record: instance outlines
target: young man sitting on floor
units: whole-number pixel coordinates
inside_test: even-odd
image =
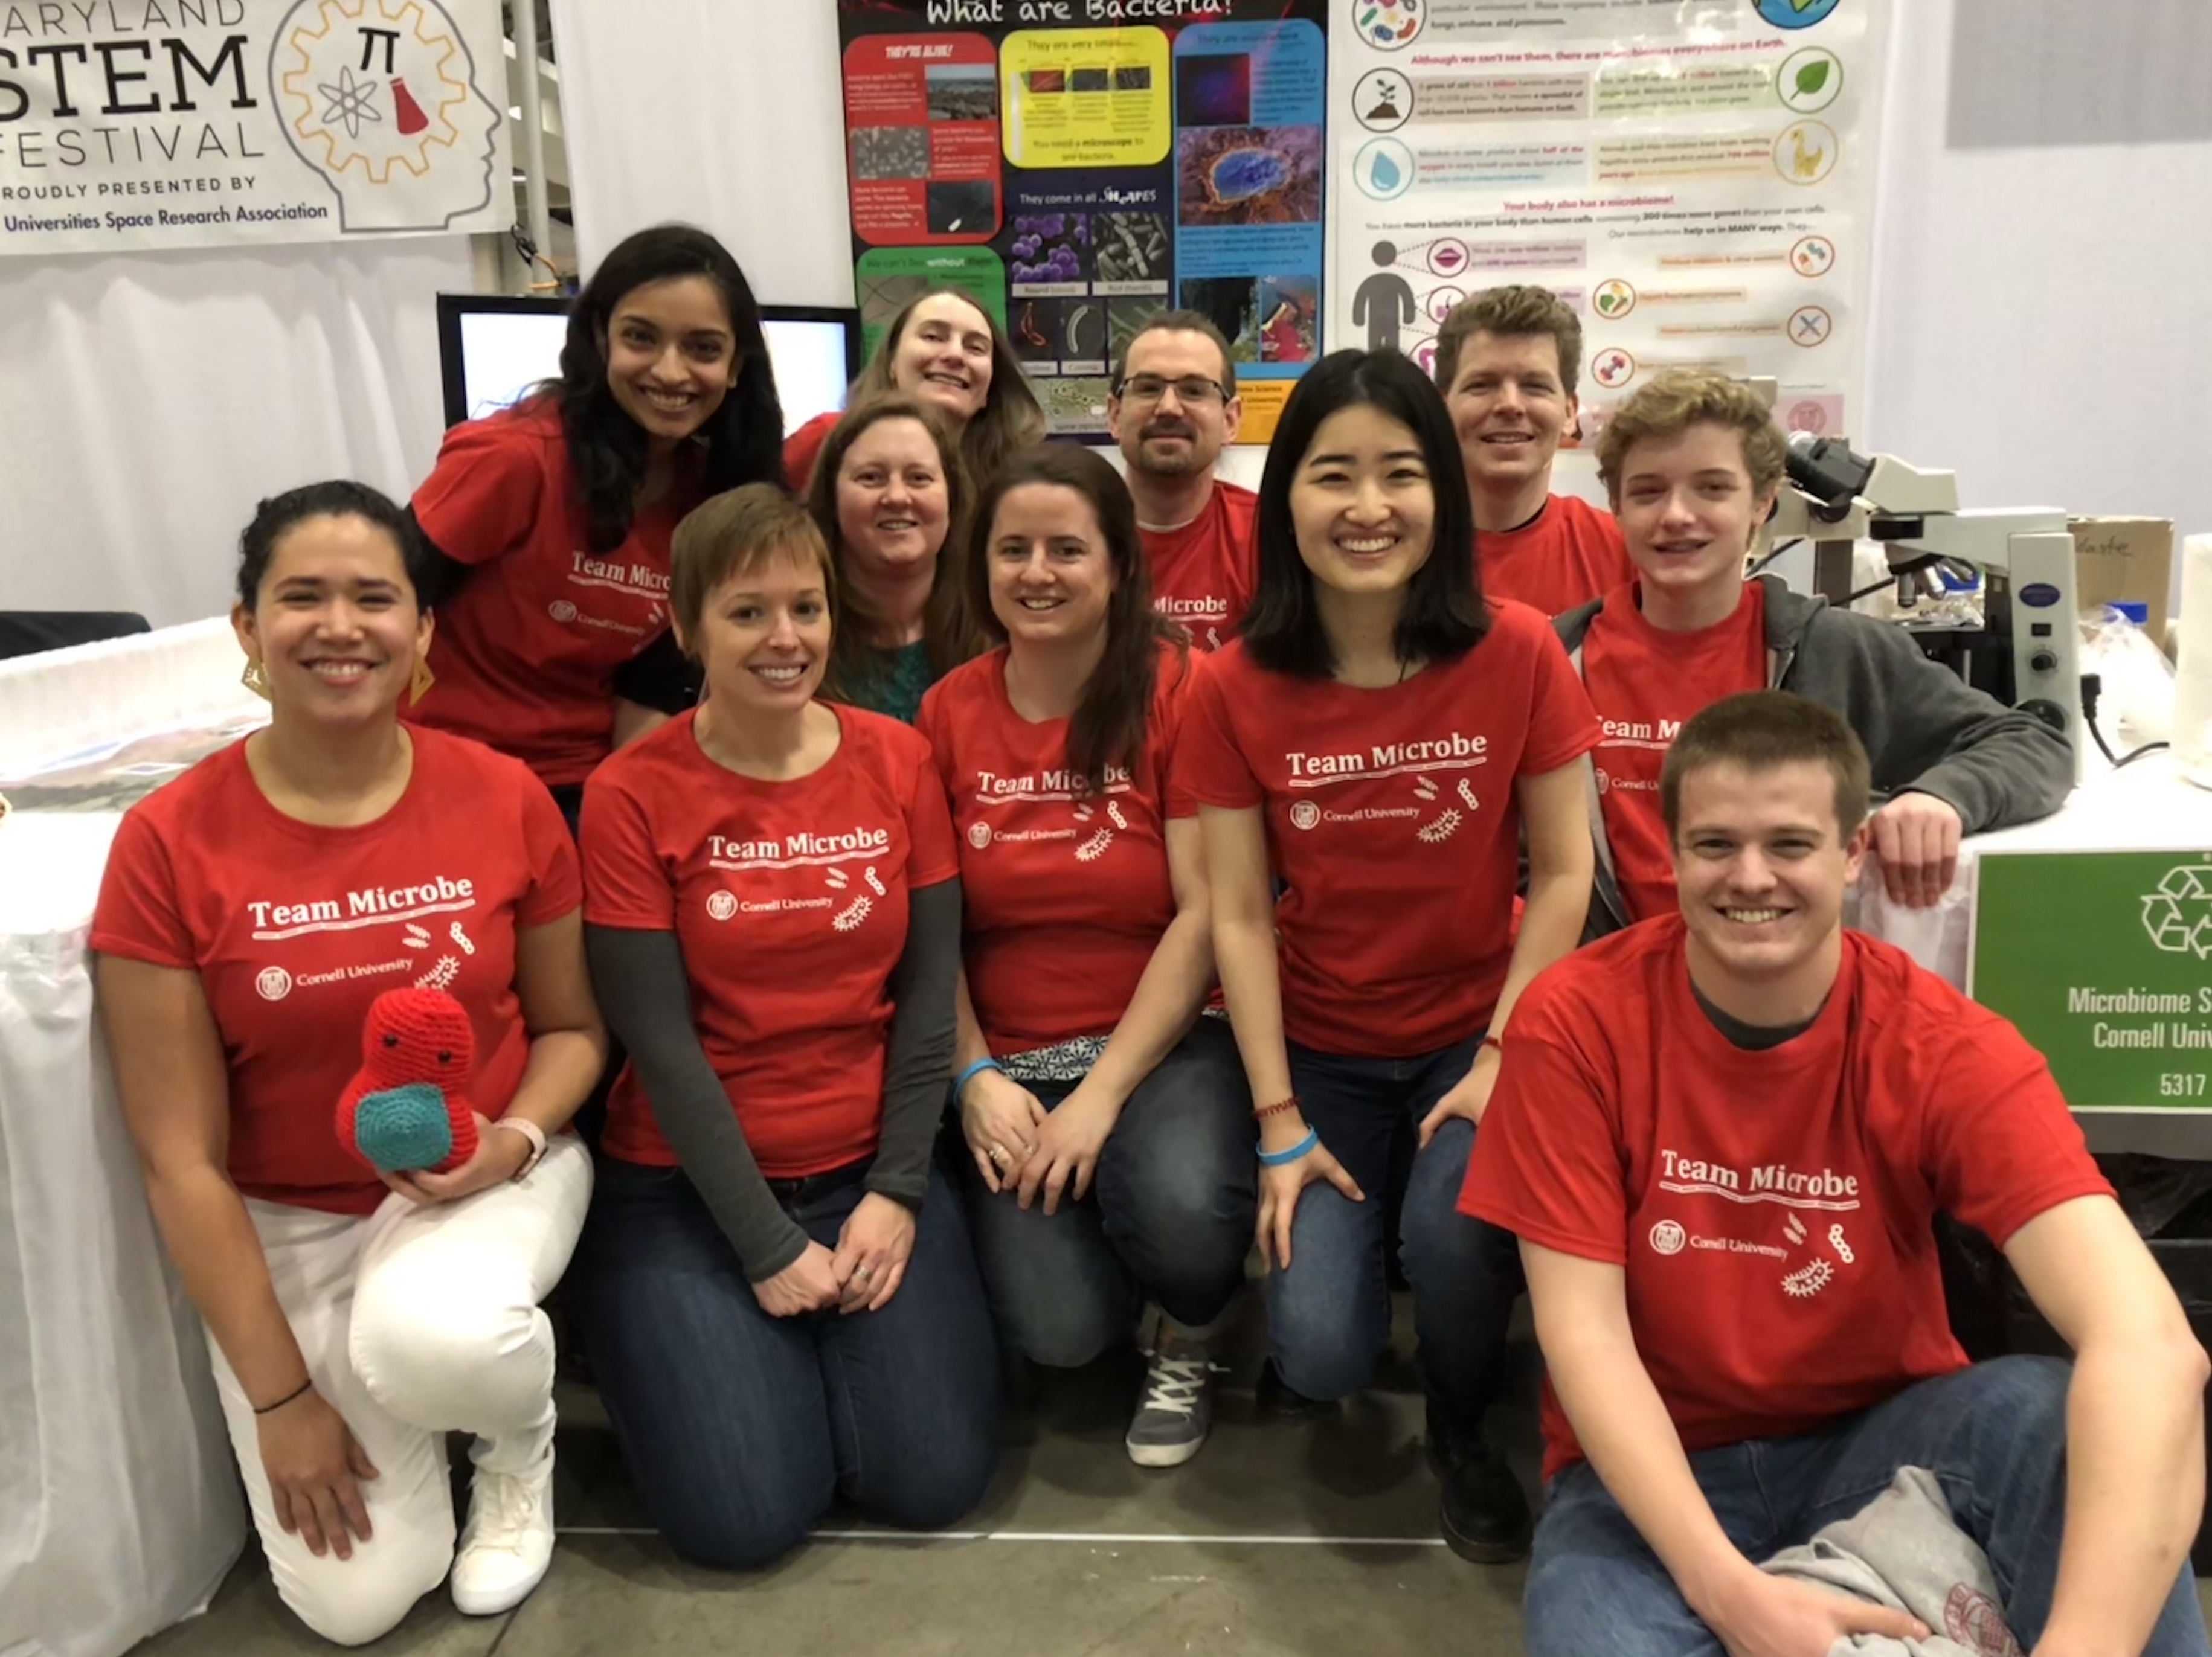
[[[1887,945],[1841,928],[1841,902],[1866,851],[1869,762],[1838,715],[1797,695],[1761,691],[1726,698],[1686,722],[1667,757],[1659,799],[1673,845],[1680,910],[1590,944],[1547,969],[1518,1005],[1461,1202],[1465,1212],[1517,1234],[1548,1375],[1544,1408],[1548,1505],[1535,1538],[1525,1601],[1530,1657],[1821,1657],[1853,1633],[1924,1639],[1909,1616],[1760,1572],[1756,1563],[1869,1504],[1905,1466],[1933,1472],[1958,1527],[1988,1555],[2010,1630],[2032,1655],[2204,1654],[2207,1636],[2185,1558],[2203,1500],[2205,1358],[2172,1290],[2095,1169],[2045,1065],[2015,1029]],[[1970,1367],[1948,1326],[1931,1218],[1941,1208],[1990,1235],[2075,1360],[2009,1357]]]
[[[2057,810],[2074,785],[2074,754],[2065,737],[2029,713],[2008,708],[1926,658],[1903,628],[1793,592],[1771,575],[1746,582],[1742,574],[1785,476],[1784,438],[1747,387],[1711,372],[1666,371],[1624,403],[1600,435],[1599,462],[1636,574],[1598,601],[1559,616],[1554,626],[1579,667],[1604,731],[1594,759],[1598,870],[1593,889],[1593,932],[1674,912],[1672,852],[1657,807],[1660,768],[1671,732],[1698,710],[1728,695],[1765,687],[1796,691],[1842,713],[1870,751],[1874,786],[1887,801],[1873,815],[1870,839],[1890,900],[1918,907],[1935,904],[1953,881],[1962,835],[2035,819]]]

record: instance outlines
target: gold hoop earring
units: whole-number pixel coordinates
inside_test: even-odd
[[[263,662],[258,659],[249,659],[240,677],[240,683],[248,690],[264,701],[271,701],[267,677]]]

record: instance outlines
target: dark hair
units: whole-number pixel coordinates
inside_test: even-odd
[[[1698,770],[1730,764],[1755,774],[1796,762],[1826,766],[1833,778],[1835,809],[1840,839],[1847,842],[1866,818],[1870,805],[1870,763],[1864,746],[1848,722],[1832,708],[1790,692],[1761,690],[1735,695],[1707,707],[1683,725],[1662,762],[1659,801],[1671,843],[1679,833],[1681,792],[1685,779]]]
[[[1146,740],[1160,643],[1174,642],[1188,652],[1184,630],[1154,610],[1133,501],[1121,474],[1096,452],[1073,444],[1043,444],[1009,458],[992,480],[977,505],[966,578],[969,607],[987,636],[1004,643],[1007,636],[991,604],[991,558],[996,513],[1007,494],[1024,486],[1040,485],[1069,489],[1089,503],[1103,537],[1115,583],[1105,616],[1106,646],[1069,722],[1066,762],[1094,792],[1104,791],[1109,765],[1133,768]]]
[[[1196,332],[1206,337],[1218,349],[1222,365],[1219,382],[1227,398],[1235,398],[1238,392],[1231,345],[1217,324],[1205,313],[1194,310],[1174,309],[1158,312],[1147,317],[1121,349],[1113,364],[1111,385],[1117,397],[1127,376],[1127,359],[1136,342],[1152,332],[1169,331]]]
[[[834,563],[821,531],[806,509],[779,485],[757,482],[710,498],[687,514],[675,530],[672,545],[671,616],[685,652],[697,659],[699,632],[709,597],[725,582],[780,551],[817,566],[834,609],[838,587]]]
[[[630,531],[635,496],[647,475],[647,434],[618,406],[609,385],[605,336],[620,300],[641,286],[688,277],[705,277],[716,287],[728,313],[733,337],[736,378],[721,404],[693,437],[707,452],[702,499],[753,481],[781,481],[783,418],[756,300],[738,264],[714,236],[685,224],[666,223],[634,233],[607,253],[570,307],[559,377],[538,389],[557,403],[573,475],[588,511],[590,550],[604,553],[621,544]]]
[[[1346,408],[1367,404],[1410,428],[1421,446],[1435,501],[1431,553],[1409,580],[1393,642],[1401,662],[1446,660],[1463,655],[1480,641],[1490,624],[1474,565],[1474,523],[1458,442],[1441,393],[1408,360],[1394,351],[1345,349],[1327,355],[1295,384],[1270,444],[1258,495],[1255,536],[1257,576],[1254,599],[1239,628],[1247,652],[1261,668],[1303,677],[1327,678],[1337,665],[1314,598],[1314,578],[1300,555],[1291,505],[1292,485],[1323,422]]]
[[[1550,337],[1555,345],[1563,392],[1571,399],[1577,393],[1583,338],[1581,321],[1572,308],[1547,288],[1534,285],[1511,284],[1488,288],[1462,301],[1449,311],[1437,337],[1432,371],[1437,387],[1449,393],[1458,367],[1460,354],[1466,341],[1477,331],[1501,338]]]
[[[846,574],[836,487],[843,461],[859,439],[872,427],[888,420],[910,420],[921,425],[935,446],[948,491],[946,527],[925,610],[924,640],[933,675],[938,676],[982,652],[984,639],[968,608],[959,564],[968,531],[969,480],[957,446],[933,405],[893,392],[857,401],[842,415],[824,440],[809,483],[806,506],[831,553],[836,576],[832,643],[823,694],[828,700],[868,705],[896,652],[881,643],[882,621]]]
[[[305,520],[321,516],[359,518],[391,536],[398,549],[405,580],[422,604],[432,575],[432,556],[408,512],[385,495],[368,485],[348,480],[331,480],[302,486],[259,501],[252,521],[241,531],[237,579],[238,600],[250,610],[255,604],[280,540]]]
[[[898,393],[891,371],[898,347],[915,309],[931,299],[950,295],[975,309],[984,319],[992,340],[992,373],[983,407],[971,417],[959,436],[958,451],[966,464],[969,477],[978,483],[988,480],[1008,455],[1043,438],[1046,419],[1020,362],[998,320],[977,294],[960,287],[939,285],[915,296],[895,314],[852,389],[854,402]]]

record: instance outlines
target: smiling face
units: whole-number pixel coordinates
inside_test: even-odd
[[[1462,341],[1447,398],[1470,482],[1479,490],[1501,493],[1547,481],[1559,443],[1576,419],[1577,403],[1565,391],[1557,340],[1549,334],[1498,336],[1478,330]]]
[[[946,293],[923,299],[911,311],[895,348],[890,367],[891,383],[901,391],[938,405],[957,432],[985,407],[993,376],[993,336],[989,319],[974,302]]]
[[[1837,778],[1827,766],[1815,762],[1793,762],[1753,770],[1733,762],[1704,766],[1681,777],[1674,862],[1680,908],[1689,933],[1692,967],[1708,995],[1731,987],[1753,999],[1832,972],[1845,891],[1856,877],[1863,856],[1863,836],[1844,837],[1837,817]]]
[[[696,434],[720,406],[739,373],[732,323],[719,288],[708,277],[693,276],[644,283],[618,299],[600,338],[611,392],[618,406],[659,446],[671,446]]]
[[[1241,400],[1221,396],[1227,369],[1217,345],[1203,333],[1187,329],[1156,328],[1138,335],[1127,347],[1122,391],[1108,400],[1108,421],[1131,472],[1171,479],[1212,471],[1225,445],[1235,440],[1241,415]]]
[[[1646,586],[1680,602],[1738,586],[1754,535],[1774,505],[1774,490],[1754,496],[1741,433],[1729,427],[1702,421],[1669,436],[1638,439],[1623,454],[1614,509],[1630,555]]]
[[[990,598],[994,615],[1016,646],[1088,641],[1098,636],[1106,626],[1109,604],[1118,583],[1107,540],[1089,498],[1078,490],[1060,484],[1028,483],[1006,490],[994,513],[988,542]]]
[[[1340,409],[1321,423],[1291,483],[1290,510],[1300,557],[1318,584],[1351,595],[1402,590],[1429,556],[1433,543],[1436,506],[1432,481],[1419,440],[1410,428],[1372,404],[1357,404]]]
[[[950,496],[942,458],[928,428],[914,418],[888,417],[874,421],[853,442],[842,460],[836,482],[839,532],[845,553],[867,572],[878,574],[910,572],[937,559],[947,533]]]
[[[688,640],[703,669],[711,704],[719,719],[789,716],[804,709],[820,687],[828,660],[831,635],[830,601],[823,571],[810,549],[777,547],[763,552],[711,590],[702,609],[696,640]]]
[[[240,604],[232,615],[241,647],[264,665],[271,704],[280,715],[340,725],[391,717],[429,644],[433,623],[418,603],[398,544],[389,532],[358,516],[325,514],[304,519],[278,537],[251,609]]]

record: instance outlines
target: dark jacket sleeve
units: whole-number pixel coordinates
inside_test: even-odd
[[[586,926],[586,942],[594,990],[609,1027],[636,1065],[658,1126],[677,1155],[679,1164],[729,1241],[749,1282],[760,1283],[798,1260],[810,1240],[775,1199],[757,1167],[723,1084],[703,1052],[692,1017],[688,975],[678,940],[673,932]]]
[[[1905,628],[1869,616],[1825,607],[1812,617],[1779,688],[1797,692],[1844,713],[1869,750],[1875,788],[1885,795],[1917,790],[1942,799],[1960,812],[1966,832],[1976,833],[2040,818],[2057,810],[2075,785],[2075,756],[2068,739],[2031,713],[2007,707],[1924,655]]]
[[[672,631],[665,631],[635,657],[616,670],[611,685],[616,696],[671,715],[682,713],[697,702],[702,677],[700,669],[681,653]]]
[[[883,1116],[878,1156],[865,1181],[868,1190],[918,1210],[927,1190],[931,1153],[944,1112],[956,1045],[955,989],[960,962],[962,901],[960,883],[954,878],[910,893],[908,939],[890,980],[894,1010],[884,1067]]]

